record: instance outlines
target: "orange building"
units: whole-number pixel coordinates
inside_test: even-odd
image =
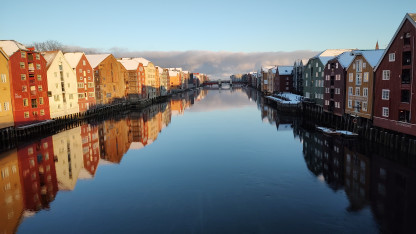
[[[92,55],[86,55],[86,57],[94,71],[96,99],[97,104],[108,104],[125,98],[126,90],[126,85],[125,81],[126,71],[124,67],[119,63],[113,55],[109,54],[96,54]]]
[[[0,153],[0,170],[1,174],[0,181],[0,186],[1,190],[0,195],[0,233],[9,234],[16,233],[18,225],[20,222],[21,216],[24,208],[21,183],[19,171],[19,166],[17,152],[15,149],[7,152]]]
[[[120,60],[118,60],[126,70],[127,75],[126,82],[126,88],[127,98],[132,101],[137,101],[141,98],[140,93],[141,87],[142,85],[140,81],[139,72],[140,74],[139,67],[139,62],[136,61],[128,58],[124,58]]]
[[[170,89],[180,89],[182,84],[181,81],[181,73],[182,72],[170,69],[169,70],[170,85]]]
[[[125,118],[118,121],[112,120],[108,120],[103,123],[99,126],[99,134],[100,142],[99,140],[101,159],[114,163],[120,163],[124,154],[127,152],[130,147],[131,142],[133,141],[132,136],[134,135],[130,134],[130,125]]]

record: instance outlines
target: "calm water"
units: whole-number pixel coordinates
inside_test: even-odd
[[[307,120],[279,114],[274,109],[264,105],[258,93],[250,89],[229,90],[205,90],[184,94],[166,103],[153,106],[139,113],[128,113],[100,122],[88,124],[22,145],[16,149],[0,154],[0,233],[234,233],[416,233],[416,176],[414,159],[365,143],[327,137],[310,129]]]

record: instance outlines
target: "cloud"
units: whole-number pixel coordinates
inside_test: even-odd
[[[244,73],[258,70],[261,66],[278,65],[292,65],[296,59],[307,59],[317,54],[317,51],[303,50],[288,52],[279,51],[277,52],[252,52],[248,53],[242,52],[214,51],[135,51],[131,51],[125,48],[114,47],[106,51],[94,48],[85,48],[74,46],[67,46],[75,49],[79,48],[87,52],[100,53],[111,53],[116,57],[143,57],[153,62],[155,65],[163,67],[181,67],[185,70],[208,74],[211,79],[228,79],[231,74]]]

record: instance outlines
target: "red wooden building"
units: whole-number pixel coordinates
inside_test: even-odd
[[[38,211],[45,208],[49,208],[49,204],[54,200],[58,190],[58,185],[56,175],[53,146],[52,137],[50,136],[40,140],[17,148],[19,166],[19,170],[22,188],[22,192],[25,210]]]
[[[82,112],[86,111],[91,108],[92,108],[96,105],[95,90],[95,84],[93,74],[93,70],[84,53],[82,52],[78,52],[74,53],[65,53],[64,55],[66,59],[74,71],[75,71],[78,85],[78,97],[79,111]]]
[[[329,60],[324,69],[324,86],[325,90],[324,95],[324,111],[332,113],[339,116],[343,115],[345,111],[345,84],[346,70],[354,58],[354,54],[348,51],[337,56],[333,59]]]
[[[293,70],[293,66],[278,66],[275,74],[273,91],[278,92],[293,92],[293,76],[292,72]]]
[[[89,124],[85,124],[81,126],[82,147],[83,151],[83,156],[84,168],[87,170],[91,177],[95,175],[98,165],[100,157],[100,151],[98,131],[98,126],[94,126]]]
[[[416,75],[415,71],[416,65],[415,57],[416,49],[415,45],[416,25],[416,14],[406,14],[376,68],[376,76],[374,100],[374,112],[373,121],[374,125],[380,127],[416,136],[416,95],[413,91],[416,90]]]
[[[15,126],[19,126],[38,122],[50,119],[50,114],[48,94],[47,78],[46,61],[40,53],[34,50],[34,48],[27,48],[20,43],[12,40],[5,41],[0,41],[0,45],[9,57],[10,69],[11,91],[14,118]]]

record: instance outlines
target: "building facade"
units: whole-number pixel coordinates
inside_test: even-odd
[[[293,71],[293,92],[297,94],[303,95],[303,76],[304,66],[304,61],[302,60],[297,60],[294,62]],[[307,59],[305,62],[306,63],[307,63]]]
[[[79,112],[78,95],[78,91],[79,83],[77,83],[77,79],[74,71],[65,58],[61,51],[50,51],[46,52],[41,52],[47,62],[46,66],[47,70],[48,90],[50,95],[49,100],[50,114],[51,118],[56,118],[78,113]]]
[[[14,126],[13,110],[11,92],[11,81],[9,71],[9,58],[5,52],[0,48],[0,129]]]
[[[412,90],[416,90],[416,59],[414,59],[416,51],[415,43],[416,25],[416,14],[406,14],[376,68],[376,76],[374,102],[374,114],[373,121],[374,125],[384,128],[416,136],[416,112],[415,110],[416,96]]]
[[[92,108],[96,105],[95,92],[95,84],[93,74],[93,70],[84,53],[80,52],[75,53],[65,53],[64,55],[66,59],[74,71],[76,75],[78,96],[79,111],[84,112]]]
[[[27,48],[23,45],[15,41],[0,41],[0,46],[9,57],[11,92],[13,111],[13,115],[15,126],[21,126],[26,124],[30,124],[50,119],[47,76],[46,67],[46,61],[40,53],[34,50],[34,48]]]
[[[127,99],[131,101],[137,101],[141,98],[140,96],[140,92],[141,86],[139,76],[139,62],[136,61],[131,59],[126,58],[122,58],[124,59],[118,60],[123,66],[126,69],[127,73],[127,84],[126,88],[127,94]]]
[[[347,69],[345,77],[345,113],[351,115],[368,119],[372,119],[373,111],[373,90],[375,78],[374,69],[385,50],[363,50],[361,51],[353,51],[354,57]]]
[[[274,91],[277,92],[293,92],[293,66],[278,66],[277,68],[277,72],[275,73],[274,82]]]

